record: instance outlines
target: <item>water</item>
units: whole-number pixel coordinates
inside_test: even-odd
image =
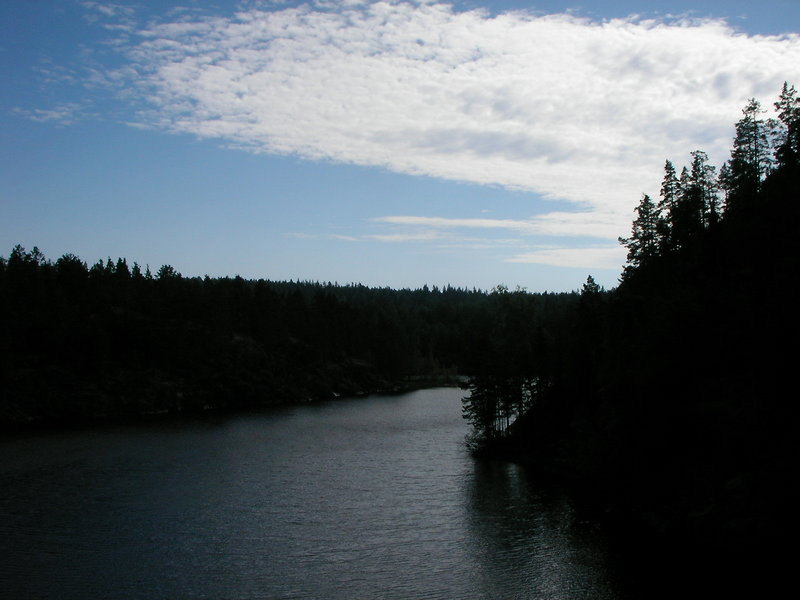
[[[461,390],[445,388],[392,396],[377,396],[225,417],[188,419],[99,430],[13,437],[0,442],[0,587],[6,598],[112,598],[439,599],[614,599],[623,597],[609,552],[596,528],[577,520],[568,497],[541,485],[515,465],[473,460],[464,448],[467,427],[460,416]]]

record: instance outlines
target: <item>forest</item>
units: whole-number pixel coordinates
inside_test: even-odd
[[[795,471],[799,413],[791,391],[798,336],[797,300],[790,284],[798,271],[800,206],[800,100],[794,87],[785,83],[775,104],[776,118],[767,118],[759,100],[750,99],[736,125],[730,159],[717,169],[702,150],[690,151],[688,165],[679,169],[667,159],[659,196],[643,195],[636,209],[630,236],[619,240],[627,249],[627,263],[616,288],[604,291],[589,276],[580,291],[557,293],[530,293],[499,286],[490,292],[449,287],[394,290],[354,285],[183,276],[168,264],[154,272],[124,258],[99,260],[91,266],[72,253],[53,260],[17,244],[0,264],[0,425],[5,429],[137,418],[154,414],[238,409],[461,381],[466,377],[463,413],[474,429],[468,443],[475,455],[520,461],[590,493],[596,510],[611,518],[633,520],[661,533],[720,547],[741,547],[780,536],[798,498]]]
[[[730,157],[717,171],[702,150],[691,151],[689,165],[679,170],[667,160],[657,201],[644,194],[636,209],[630,236],[619,240],[629,251],[619,285],[609,293],[598,289],[590,277],[580,294],[571,319],[573,327],[557,348],[510,327],[493,365],[471,375],[464,413],[475,428],[475,453],[522,461],[588,492],[596,509],[608,517],[634,521],[669,537],[708,546],[752,552],[756,545],[780,539],[793,519],[797,499],[798,409],[794,391],[798,333],[797,298],[792,283],[800,265],[800,238],[796,232],[800,213],[800,100],[794,87],[785,83],[775,104],[777,118],[767,118],[759,100],[750,99],[736,125]],[[532,359],[516,360],[529,343],[534,349]]]
[[[7,428],[124,419],[153,414],[237,409],[455,382],[482,360],[496,328],[493,320],[504,313],[493,308],[505,300],[505,291],[488,292],[447,287],[397,290],[311,282],[276,282],[238,278],[184,277],[168,264],[153,272],[123,258],[100,260],[90,267],[76,255],[67,254],[52,262],[36,247],[29,251],[18,244],[0,264],[0,426]],[[575,301],[575,293],[530,295],[517,291],[520,314],[563,314]]]

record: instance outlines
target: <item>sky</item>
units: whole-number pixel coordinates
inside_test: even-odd
[[[800,0],[692,2],[471,0],[466,2],[325,0],[313,1],[201,1],[4,0],[0,5],[0,253],[7,257],[14,246],[37,247],[51,260],[72,252],[88,263],[121,257],[153,270],[168,263],[185,276],[225,276],[411,288],[427,285],[490,289],[498,285],[538,292],[577,291],[589,275],[606,288],[615,288],[626,258],[617,238],[629,234],[634,209],[645,192],[656,198],[667,158],[680,168],[701,148],[718,167],[728,158],[735,125],[748,98],[755,97],[770,110],[784,81],[800,85]]]

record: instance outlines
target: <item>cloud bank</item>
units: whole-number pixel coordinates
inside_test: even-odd
[[[140,124],[217,140],[252,151],[387,168],[392,171],[535,192],[541,196],[575,203],[576,211],[545,214],[526,222],[499,224],[526,233],[596,237],[611,240],[628,232],[632,209],[644,191],[656,191],[665,158],[683,163],[691,150],[704,148],[716,163],[726,159],[735,123],[747,98],[754,95],[769,105],[785,80],[800,82],[800,36],[747,36],[718,21],[620,19],[598,22],[566,14],[538,15],[516,12],[494,15],[478,10],[461,12],[446,3],[398,2],[328,2],[291,7],[251,4],[231,17],[177,17],[138,29],[120,46],[129,63],[113,75],[141,100]],[[450,223],[446,226],[472,228],[476,223]]]

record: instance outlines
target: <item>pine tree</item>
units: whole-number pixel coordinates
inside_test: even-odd
[[[581,290],[581,296],[599,294],[602,290],[601,285],[597,284],[592,275],[589,275]]]
[[[671,225],[670,238],[670,248],[675,249],[683,248],[691,244],[691,240],[695,239],[702,228],[703,199],[702,188],[698,184],[696,175],[703,171],[696,165],[693,169],[693,173],[690,173],[687,167],[683,166],[679,180],[679,193],[678,200],[673,206],[668,216]]]
[[[794,86],[790,86],[785,81],[779,99],[774,104],[778,116],[778,120],[773,131],[775,151],[775,159],[778,167],[797,167],[800,163],[800,99]]]
[[[764,112],[756,98],[751,98],[743,111],[743,117],[736,125],[736,133],[724,183],[727,203],[726,210],[738,210],[742,202],[757,195],[763,181],[774,166],[770,148],[770,131],[772,124],[761,117]]]
[[[637,215],[633,222],[631,236],[630,238],[619,238],[619,242],[628,249],[627,262],[623,276],[651,261],[660,251],[659,234],[659,213],[655,204],[646,193],[635,210]]]
[[[733,174],[732,176],[730,161],[727,161],[721,166],[718,177],[718,188],[723,192],[724,196],[723,206],[727,209],[730,203],[730,195],[733,188]]]
[[[694,202],[698,211],[699,224],[706,228],[715,225],[719,218],[719,204],[716,169],[713,165],[708,164],[708,156],[704,151],[696,150],[691,153],[692,159],[691,170],[689,180],[689,193],[697,196]]]
[[[665,172],[660,192],[661,199],[657,205],[658,213],[658,234],[660,245],[664,249],[673,247],[674,215],[682,194],[682,190],[680,181],[677,176],[673,163],[667,159],[664,170]]]
[[[131,274],[125,258],[118,258],[114,270],[114,272],[118,279],[126,279],[130,278]]]

